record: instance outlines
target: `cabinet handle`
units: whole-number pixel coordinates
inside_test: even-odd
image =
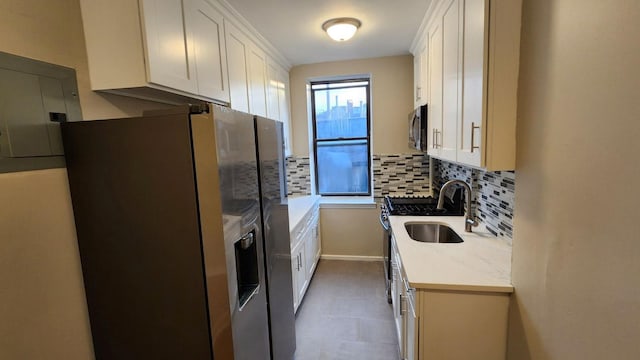
[[[442,146],[440,145],[442,144],[439,144],[438,140],[439,136],[441,133],[441,131],[436,129],[435,129],[435,143],[436,149]]]
[[[420,100],[421,98],[421,87],[417,86],[416,89],[416,100]]]
[[[476,129],[480,129],[480,126],[475,126],[475,124],[473,121],[471,124],[472,129],[471,130],[471,143],[470,152],[473,153],[474,151],[474,149],[480,149],[480,146],[474,146],[474,134]]]
[[[405,297],[401,294],[399,294],[399,310],[401,315],[404,315],[406,311],[405,306],[403,306],[405,299]]]
[[[436,130],[434,127],[432,130],[432,148],[435,149],[436,147]]]

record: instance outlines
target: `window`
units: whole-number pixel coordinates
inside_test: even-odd
[[[316,82],[311,82],[311,93],[314,155],[315,159],[316,187],[318,194],[323,195],[349,196],[356,195],[371,195],[370,168],[370,117],[369,104],[370,88],[368,79],[353,79],[351,80]]]

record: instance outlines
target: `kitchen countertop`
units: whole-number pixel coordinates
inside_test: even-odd
[[[293,232],[294,228],[302,219],[308,212],[311,208],[321,197],[317,195],[307,195],[309,196],[304,196],[288,197],[289,228],[290,232]]]
[[[482,224],[474,228],[472,233],[464,232],[464,217],[428,216],[390,216],[390,222],[406,276],[411,287],[418,289],[500,292],[507,293],[513,292],[511,281],[511,246],[504,241],[491,234]],[[415,241],[410,238],[403,224],[410,222],[428,222],[445,224],[452,228],[465,242],[459,243],[427,243]]]

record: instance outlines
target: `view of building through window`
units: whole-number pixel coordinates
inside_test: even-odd
[[[369,95],[369,79],[356,79],[355,80],[328,82],[315,82],[311,84],[316,178],[318,193],[322,195],[370,195],[370,144]]]

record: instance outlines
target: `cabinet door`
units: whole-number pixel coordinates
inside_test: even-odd
[[[285,146],[285,156],[291,156],[291,141],[290,130],[291,126],[290,121],[289,94],[289,75],[287,71],[281,68],[278,73],[278,91],[279,111],[280,119],[283,123],[283,127]]]
[[[280,111],[279,90],[280,85],[279,76],[279,66],[270,58],[268,58],[266,71],[267,77],[267,81],[266,85],[267,91],[267,117],[274,120],[281,121]]]
[[[422,58],[422,54],[418,51],[414,56],[414,108],[419,106],[422,98],[423,86],[422,82],[421,69],[420,65]]]
[[[223,15],[205,0],[185,0],[185,13],[187,33],[193,40],[193,56],[195,63],[197,76],[198,94],[229,103],[229,95],[226,52],[225,48]]]
[[[483,86],[486,82],[486,71],[485,56],[487,52],[485,39],[487,32],[485,17],[485,13],[488,13],[488,1],[482,0],[464,0],[464,26],[463,30],[464,58],[463,66],[464,82],[462,109],[463,110],[458,133],[458,161],[474,166],[481,166],[481,155],[484,150],[482,144],[484,136],[486,93]]]
[[[141,6],[144,36],[147,54],[147,77],[149,82],[192,93],[197,93],[197,80],[195,70],[195,61],[189,54],[193,52],[194,42],[190,34],[185,31],[185,25],[183,15],[183,5],[181,0],[141,0]]]
[[[307,265],[306,263],[307,275],[309,282],[312,277],[320,255],[319,220],[317,213],[316,213],[306,236],[306,257]]]
[[[304,239],[305,243],[305,268],[307,279],[311,280],[315,266],[316,244],[314,234],[314,230],[312,226],[311,228],[307,229]]]
[[[248,45],[249,47],[248,39],[241,33],[239,29],[229,22],[224,21],[227,62],[229,79],[230,101],[231,108],[240,111],[250,113],[249,102],[248,61],[247,62]]]
[[[428,43],[421,48],[420,54],[420,62],[419,64],[421,91],[420,93],[421,97],[419,105],[427,104],[428,94],[428,86],[427,88],[428,80]]]
[[[292,278],[294,301],[294,308],[297,312],[298,307],[302,301],[306,288],[307,282],[304,256],[305,258],[305,246],[304,242],[300,242],[292,251]]]
[[[428,82],[429,86],[428,127],[429,127],[427,136],[428,140],[428,154],[432,156],[440,156],[439,138],[442,131],[442,72],[442,25],[441,21],[436,21],[429,31],[429,45]]]
[[[315,261],[318,262],[321,255],[321,237],[320,228],[319,215],[317,220],[313,229],[314,242],[315,248]]]
[[[267,115],[266,77],[266,55],[254,45],[249,47],[249,51],[247,56],[248,62],[250,112],[253,114],[266,117]]]
[[[417,337],[418,320],[415,307],[415,290],[409,289],[405,286],[403,290],[405,305],[403,316],[404,338],[404,359],[409,360],[414,360],[418,358],[418,335]]]
[[[428,73],[427,64],[428,55],[427,50],[427,44],[421,46],[414,56],[414,107],[416,108],[427,103],[428,94],[427,81],[427,71]]]
[[[298,284],[299,280],[298,279],[299,265],[298,258],[295,248],[291,255],[291,259],[292,281],[293,301],[294,307],[294,311],[297,310],[300,301],[299,297]]]
[[[392,305],[397,336],[402,358],[404,357],[403,321],[402,317],[403,301],[403,289],[400,271],[399,256],[395,244],[395,238],[392,238],[392,246],[390,255],[392,271],[391,287]]]
[[[445,8],[442,21],[443,27],[443,82],[442,86],[443,96],[443,110],[442,131],[440,153],[441,157],[448,160],[456,161],[457,140],[458,134],[457,130],[460,114],[460,105],[462,86],[460,47],[461,43],[460,38],[461,33],[460,30],[461,23],[460,18],[461,11],[460,6],[460,0],[451,0]]]
[[[298,305],[301,303],[305,293],[307,287],[308,281],[306,269],[305,250],[306,243],[301,242],[298,250],[295,255],[298,263],[297,270],[295,277],[296,277],[297,288],[296,288],[298,299]]]

